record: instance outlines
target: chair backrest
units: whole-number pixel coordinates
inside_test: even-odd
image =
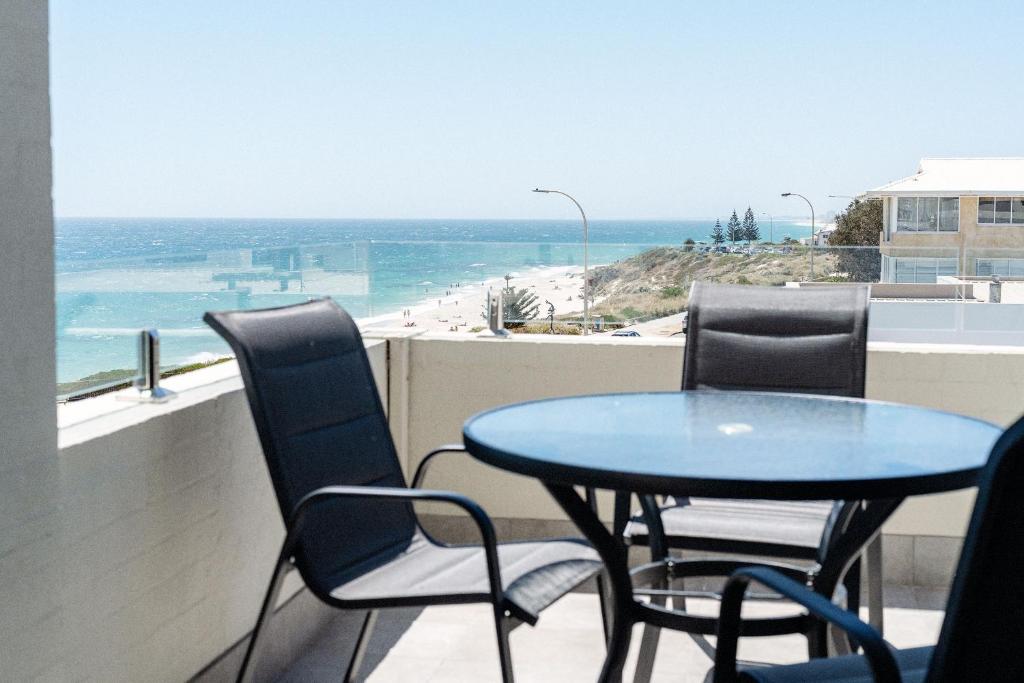
[[[406,486],[360,333],[350,316],[331,300],[323,299],[286,307],[258,310],[207,313],[203,319],[229,343],[238,359],[249,403],[282,515],[287,523],[296,505],[307,493],[326,485],[371,485],[401,487]],[[325,591],[377,564],[382,564],[406,548],[415,532],[415,518],[410,505],[347,499],[316,505],[307,520],[296,558],[303,577],[313,590]]]
[[[683,390],[707,388],[777,391],[857,397],[864,396],[869,289],[865,286],[832,286],[797,288],[729,285],[698,282],[693,284],[689,298],[683,379]]]
[[[947,606],[946,616],[932,660],[927,680],[936,683],[971,681],[1024,681],[1024,648],[1020,645],[1024,630],[1024,499],[1024,417],[1007,430],[997,442],[979,483],[977,497]]]

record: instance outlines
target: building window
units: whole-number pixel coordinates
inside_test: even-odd
[[[1024,225],[1024,197],[979,197],[978,223],[984,225],[1007,225],[1011,224]]]
[[[1004,277],[1024,277],[1024,259],[1016,258],[978,258],[976,261],[976,275],[986,277],[994,275]]]
[[[911,283],[936,283],[939,277],[948,276],[956,276],[958,258],[902,257],[894,257],[882,255],[882,282]]]
[[[957,232],[959,228],[959,197],[899,197],[897,204],[897,231],[908,232]]]

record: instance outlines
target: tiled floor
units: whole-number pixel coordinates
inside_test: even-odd
[[[452,683],[473,683],[499,680],[491,609],[486,605],[383,611],[363,668],[363,676],[373,683],[409,682]],[[522,626],[511,635],[516,680],[528,683],[594,681],[604,658],[597,597],[592,593],[573,593],[546,611],[536,627]],[[897,648],[934,643],[941,624],[944,597],[940,592],[890,586],[886,594],[886,636]],[[283,681],[305,681],[338,680],[351,647],[351,639],[358,620],[352,615],[337,618],[315,647],[290,668]],[[654,672],[654,681],[704,682],[712,661],[685,633],[665,632],[662,636]],[[739,654],[744,661],[780,663],[803,660],[806,652],[804,639],[796,636],[743,640]],[[640,627],[635,630],[626,679],[631,680],[630,673],[640,638]],[[779,607],[761,604],[753,610],[761,612]]]

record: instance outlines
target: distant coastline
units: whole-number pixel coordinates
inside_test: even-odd
[[[164,364],[175,365],[216,357],[227,349],[200,321],[206,310],[285,305],[317,296],[332,296],[354,316],[374,324],[399,320],[405,308],[424,314],[452,295],[445,293],[454,282],[468,283],[478,289],[455,292],[482,312],[481,282],[492,282],[513,271],[531,279],[542,268],[580,269],[583,259],[580,222],[573,220],[405,220],[57,219],[56,232],[58,382],[66,382],[135,364],[134,330],[152,326],[164,331],[162,350]],[[708,243],[712,220],[644,221],[593,220],[590,225],[590,265],[613,263],[658,246],[681,245],[688,239]],[[776,220],[774,235],[810,233],[805,227]],[[559,301],[551,300],[563,315],[568,293]]]

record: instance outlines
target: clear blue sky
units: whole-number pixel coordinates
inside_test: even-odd
[[[558,187],[576,195],[594,218],[725,217],[734,206],[791,215],[807,214],[801,201],[777,197],[782,190],[805,193],[821,212],[845,205],[827,194],[852,194],[914,172],[920,156],[1023,156],[1024,3],[710,2],[308,2],[156,0],[50,0],[56,213],[69,216],[407,217],[574,217],[568,201],[527,192],[536,185]]]

